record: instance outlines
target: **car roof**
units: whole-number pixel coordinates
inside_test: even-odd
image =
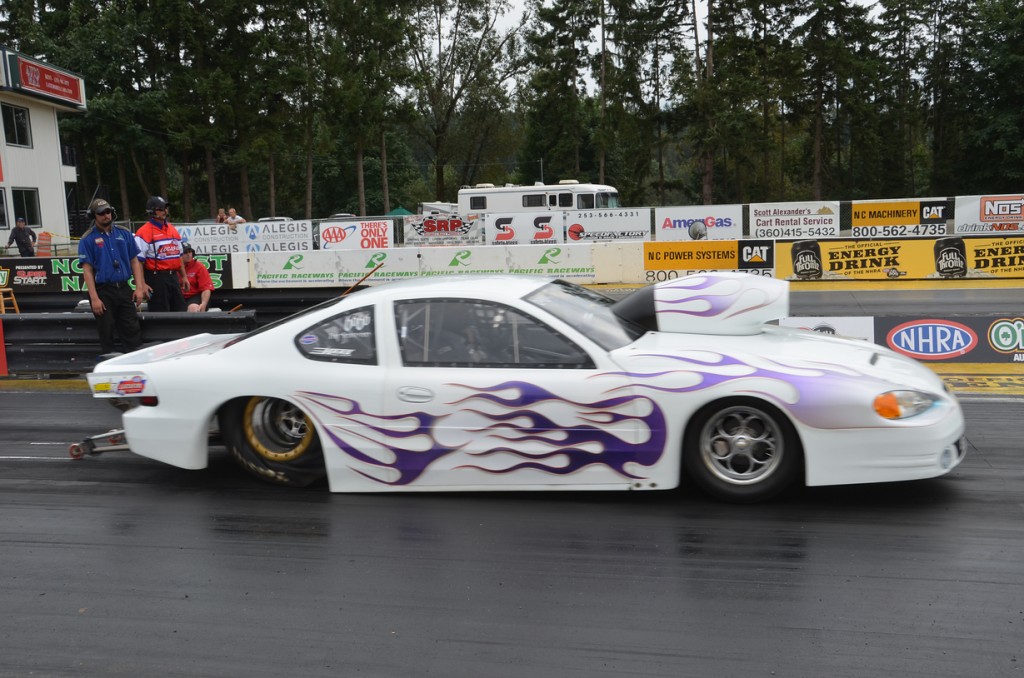
[[[553,281],[554,277],[519,275],[461,274],[463,275],[447,275],[408,279],[372,286],[358,293],[358,299],[397,297],[410,296],[409,292],[415,292],[417,296],[455,296],[488,297],[494,292],[500,292],[497,296],[508,298],[520,298]]]

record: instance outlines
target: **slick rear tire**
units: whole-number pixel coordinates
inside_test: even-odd
[[[295,487],[304,487],[321,481],[327,474],[319,438],[311,420],[301,409],[292,403],[281,399],[254,396],[232,400],[222,409],[220,415],[220,431],[225,444],[237,462],[252,475],[271,483]]]
[[[753,503],[767,500],[794,486],[802,467],[802,451],[800,441],[792,424],[777,408],[759,399],[738,397],[725,399],[705,406],[691,420],[684,439],[683,460],[684,472],[707,493],[717,498],[736,503]]]

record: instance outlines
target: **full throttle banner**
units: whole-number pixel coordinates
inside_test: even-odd
[[[809,240],[776,243],[776,277],[792,280],[839,280],[1024,278],[1024,237],[990,238],[965,238],[955,236],[935,239],[877,240]]]

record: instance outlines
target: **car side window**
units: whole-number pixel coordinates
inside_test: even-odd
[[[536,319],[504,305],[491,302],[461,299],[433,299],[396,302],[395,309],[398,338],[404,366],[570,369],[593,369],[594,364],[589,355],[566,337]]]
[[[340,363],[377,364],[376,338],[373,307],[367,306],[348,311],[321,322],[301,332],[295,339],[295,345],[305,357],[314,360]]]

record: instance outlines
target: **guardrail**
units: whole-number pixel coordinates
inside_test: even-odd
[[[7,314],[0,317],[0,340],[4,353],[0,358],[0,376],[54,374],[82,374],[91,370],[100,351],[95,320],[91,313],[35,313]],[[253,309],[233,312],[185,313],[139,313],[144,344],[159,343],[202,333],[236,333],[249,331],[257,327],[256,313]]]

